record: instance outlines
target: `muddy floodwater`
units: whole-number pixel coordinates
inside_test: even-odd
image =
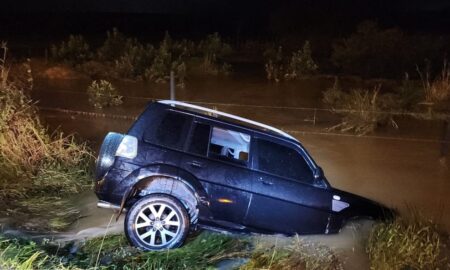
[[[441,135],[443,123],[436,121],[427,121],[404,118],[398,119],[399,129],[383,128],[370,136],[349,136],[329,133],[324,129],[336,123],[338,117],[322,109],[321,92],[333,84],[333,78],[316,78],[294,82],[275,84],[267,83],[264,79],[237,77],[232,76],[224,78],[190,78],[185,89],[177,89],[177,99],[185,101],[202,103],[206,106],[229,112],[270,124],[288,131],[300,140],[323,170],[332,186],[369,198],[400,210],[401,213],[407,213],[411,207],[419,209],[427,218],[434,218],[445,230],[450,231],[450,205],[448,198],[450,191],[450,157],[440,159]],[[132,117],[138,115],[151,99],[168,99],[168,85],[164,84],[127,83],[121,82],[116,84],[124,98],[124,104],[115,108],[108,108],[102,111],[92,109],[88,104],[85,90],[89,82],[85,80],[47,81],[38,79],[32,96],[39,101],[42,117],[52,128],[58,127],[67,132],[75,132],[82,138],[89,140],[94,147],[98,147],[107,131],[125,132],[133,121],[129,119],[103,117],[97,113],[102,113]],[[364,242],[372,225],[369,221],[349,223],[340,234],[328,236],[308,236],[303,238],[325,244],[337,250],[346,263],[346,269],[368,269],[368,260],[364,254]],[[66,237],[82,237],[102,234],[110,221],[112,212],[95,208],[96,199],[92,192],[87,192],[77,202],[85,216],[76,223]],[[113,221],[110,226],[110,231],[122,231],[122,223]],[[84,115],[79,112],[96,112],[95,116]],[[53,109],[57,108],[71,110],[64,112]],[[287,240],[279,235],[280,243]]]

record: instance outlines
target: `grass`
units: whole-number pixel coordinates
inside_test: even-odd
[[[48,253],[34,242],[14,239],[7,239],[0,236],[0,268],[3,269],[26,270],[55,269],[65,270],[72,269],[79,269],[73,266],[65,266],[62,259],[57,256]]]
[[[240,267],[240,270],[269,269],[274,270],[328,270],[343,269],[342,262],[337,257],[335,253],[328,247],[321,245],[302,242],[298,237],[289,246],[283,247],[277,247],[277,245],[267,246],[263,244],[256,248],[251,257],[248,263]]]
[[[0,62],[0,187],[0,202],[4,205],[0,211],[7,214],[44,213],[51,209],[52,202],[46,199],[59,198],[64,195],[80,192],[90,186],[91,173],[90,168],[93,157],[91,151],[86,144],[77,143],[73,135],[66,136],[61,132],[57,131],[50,133],[40,121],[36,107],[26,92],[32,90],[19,87],[8,79],[9,71],[6,61],[7,51],[6,43],[0,48],[3,52],[3,57]],[[67,222],[44,219],[48,223],[44,228],[60,229],[62,224]],[[67,207],[55,208],[65,212]]]
[[[273,241],[269,238],[253,241],[249,238],[235,237],[227,235],[208,232],[204,232],[189,239],[186,244],[178,249],[155,252],[145,252],[130,246],[124,235],[111,235],[92,239],[79,243],[72,243],[62,246],[45,240],[39,244],[30,241],[15,239],[6,239],[0,235],[0,268],[15,269],[144,269],[152,270],[163,269],[173,270],[192,269],[213,269],[221,260],[236,258],[250,258],[247,262],[238,269],[243,270],[265,269],[269,270],[338,270],[343,269],[343,263],[337,253],[328,247],[315,243],[304,242],[298,237],[293,238],[291,243],[279,245],[277,241]],[[446,236],[441,233],[433,222],[418,218],[408,218],[400,217],[393,221],[376,224],[372,230],[367,245],[367,251],[370,261],[371,269],[395,270],[410,269],[447,269],[450,265],[445,253],[448,245]]]
[[[141,252],[134,248],[131,248],[123,235],[110,236],[105,239],[100,256],[100,261],[109,261],[108,262],[109,267],[117,266],[124,269],[206,269],[211,268],[220,261],[227,258],[247,255],[247,250],[248,242],[222,234],[204,232],[190,240],[189,239],[187,244],[177,249],[160,252]],[[101,239],[94,239],[85,243],[81,253],[88,254],[97,254]],[[90,266],[95,263],[91,256]],[[105,260],[105,256],[110,257]]]
[[[336,78],[334,86],[323,93],[323,102],[330,107],[332,111],[342,116],[341,123],[328,129],[331,130],[339,130],[343,132],[347,132],[349,131],[359,135],[364,135],[373,132],[380,125],[388,123],[397,128],[397,124],[389,112],[395,110],[397,103],[393,95],[380,93],[380,87],[378,86],[371,90],[365,89],[353,89],[348,92],[342,90],[339,84],[339,80]]]
[[[92,239],[80,244],[76,254],[70,252],[71,246],[61,247],[44,243],[40,245],[33,242],[0,238],[0,267],[15,269],[145,269],[149,270],[166,269],[213,269],[218,262],[226,258],[248,256],[248,243],[244,240],[221,234],[205,232],[191,240],[181,248],[159,252],[144,252],[132,247],[130,247],[124,235],[113,235]]]
[[[450,68],[447,63],[445,60],[441,72],[432,81],[428,70],[424,76],[420,71],[418,67],[417,69],[419,74],[422,80],[423,87],[425,95],[425,101],[431,103],[436,103],[438,104],[446,101],[450,99]]]
[[[380,223],[376,225],[371,232],[367,246],[367,250],[371,264],[371,269],[389,269],[393,270],[412,269],[447,269],[450,265],[445,253],[443,252],[447,249],[446,236],[441,232],[433,221],[425,219],[415,212],[410,217],[399,217],[391,222]]]

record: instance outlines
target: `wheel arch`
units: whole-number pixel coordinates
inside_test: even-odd
[[[142,168],[138,174],[135,183],[127,188],[122,198],[119,214],[120,215],[123,209],[128,207],[133,204],[136,199],[155,193],[166,194],[177,198],[186,208],[190,216],[193,225],[197,222],[200,212],[209,211],[209,203],[207,194],[200,182],[194,177],[185,172],[177,173],[177,175],[165,172],[149,170]]]

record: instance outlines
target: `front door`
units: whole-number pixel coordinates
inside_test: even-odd
[[[253,157],[253,161],[255,169],[254,180],[254,193],[245,223],[249,226],[259,229],[288,234],[299,233],[321,233],[325,232],[328,220],[331,201],[331,193],[326,189],[314,186],[314,176],[309,164],[305,160],[302,155],[297,149],[262,139],[254,139],[255,150]]]

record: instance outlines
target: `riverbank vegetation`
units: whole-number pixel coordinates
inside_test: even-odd
[[[424,218],[415,212],[408,216],[399,217],[390,222],[376,224],[372,230],[368,240],[367,249],[371,264],[371,269],[390,269],[394,270],[411,269],[448,269],[450,265],[448,249],[450,244],[448,235],[443,234],[434,222]]]
[[[276,48],[270,47],[264,51],[264,56],[266,60],[265,66],[266,76],[269,81],[279,82],[282,80],[291,80],[308,76],[315,74],[318,72],[319,67],[313,59],[312,56],[311,46],[309,41],[305,41],[301,49],[292,52],[291,56],[286,59],[283,54],[283,49],[281,45]]]
[[[130,246],[124,235],[109,235],[79,242],[59,243],[43,239],[39,243],[22,239],[10,239],[0,236],[0,267],[11,269],[161,269],[173,270],[194,269],[214,269],[222,261],[235,260],[240,262],[236,269],[247,270],[259,269],[338,270],[344,269],[345,259],[335,250],[323,245],[304,241],[298,236],[291,237],[290,243],[279,243],[256,236],[240,237],[209,232],[204,232],[191,236],[185,245],[177,249],[158,252],[144,252]],[[404,269],[447,269],[450,265],[448,250],[449,237],[441,231],[434,222],[416,216],[400,217],[390,221],[376,223],[372,229],[366,247],[371,269],[399,270]]]
[[[168,82],[172,71],[179,87],[184,87],[189,71],[194,70],[203,72],[207,74],[219,75],[220,74],[227,75],[231,72],[232,66],[224,61],[224,57],[232,52],[231,46],[224,42],[217,32],[198,42],[184,39],[179,41],[172,39],[168,32],[157,46],[149,43],[143,44],[135,38],[128,37],[115,28],[107,32],[106,38],[101,46],[96,49],[92,48],[82,36],[69,36],[68,40],[51,46],[51,59],[56,63],[65,63],[90,76],[93,80],[104,79],[117,79],[144,80],[160,83]]]
[[[59,131],[49,131],[41,122],[37,114],[38,110],[28,94],[31,89],[25,89],[18,86],[8,78],[9,70],[7,59],[7,46],[3,42],[1,49],[3,56],[0,60],[0,182],[1,189],[0,200],[3,206],[0,211],[7,215],[24,215],[29,222],[23,225],[32,224],[37,215],[45,215],[40,220],[46,224],[41,224],[45,230],[61,229],[66,222],[67,217],[75,213],[69,210],[64,203],[58,203],[58,198],[79,192],[89,186],[90,180],[90,172],[92,157],[91,151],[85,143],[78,143],[73,135],[65,135]],[[54,215],[58,209],[64,214]]]
[[[39,244],[31,241],[12,239],[0,238],[0,268],[28,270],[49,269],[145,269],[149,270],[166,269],[178,270],[189,269],[213,269],[218,262],[226,259],[249,256],[249,245],[247,241],[221,234],[204,232],[189,241],[182,247],[177,249],[158,252],[143,252],[129,245],[124,235],[112,235],[88,240],[84,242],[62,246],[56,243],[46,240]]]

